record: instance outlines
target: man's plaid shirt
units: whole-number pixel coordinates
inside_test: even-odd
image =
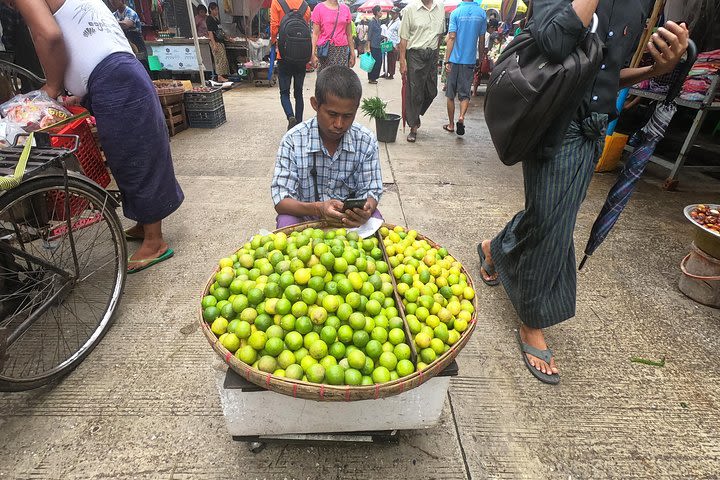
[[[332,158],[322,144],[316,117],[296,126],[285,135],[278,151],[271,191],[273,201],[276,205],[285,198],[291,198],[303,202],[315,202],[314,180],[311,174],[314,157],[316,162],[318,189],[321,202],[331,199],[344,200],[351,197],[360,198],[371,197],[379,201],[382,193],[382,182],[378,143],[374,135],[366,128],[356,123],[346,132]]]

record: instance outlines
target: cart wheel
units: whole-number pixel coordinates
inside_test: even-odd
[[[16,391],[32,389],[54,381],[68,373],[84,359],[102,338],[110,324],[122,293],[127,267],[127,252],[121,223],[106,192],[84,179],[68,177],[68,195],[66,195],[63,176],[49,176],[27,181],[0,197],[0,334],[0,391]],[[69,209],[69,228],[66,218]]]
[[[249,442],[248,447],[249,451],[255,454],[260,453],[266,447],[266,443],[262,442]]]
[[[679,180],[669,178],[665,180],[665,181],[662,188],[667,191],[674,191],[676,190],[679,183]]]

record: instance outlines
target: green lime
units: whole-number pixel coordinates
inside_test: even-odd
[[[369,357],[366,357],[365,366],[361,369],[361,373],[364,375],[371,375],[374,369],[374,365],[375,365],[374,361]]]
[[[234,319],[237,315],[237,314],[230,303],[225,303],[220,310],[220,316],[225,318],[229,320]]]
[[[361,385],[364,386],[374,385],[374,383],[372,377],[368,375],[363,375],[361,381]]]
[[[343,359],[346,353],[346,348],[344,344],[340,342],[333,342],[330,346],[328,351],[329,355],[339,360]]]
[[[258,361],[258,369],[264,372],[273,373],[277,369],[278,365],[277,360],[273,357],[269,355],[263,355]]]
[[[229,351],[233,353],[237,351],[240,347],[240,339],[233,333],[227,333],[224,337],[221,342],[224,347]]]
[[[294,277],[293,272],[289,271],[284,271],[280,276],[279,282],[278,282],[281,287],[286,289],[290,287],[292,285],[294,285]]]
[[[337,336],[337,332],[335,328],[331,326],[325,325],[322,329],[320,333],[320,339],[324,341],[328,345],[333,344],[336,340]]]
[[[297,318],[297,317],[301,317],[307,315],[308,310],[308,306],[306,303],[302,301],[297,301],[299,302],[294,303],[291,309],[291,313]]]
[[[258,351],[262,350],[265,346],[267,341],[267,337],[264,331],[257,331],[252,333],[248,339],[248,345],[254,349]]]
[[[252,288],[248,293],[247,297],[250,305],[256,306],[264,300],[264,295],[263,291],[258,288]]]
[[[296,359],[296,363],[300,363],[304,357],[309,356],[307,349],[303,347],[302,347],[294,351],[294,352]]]
[[[366,364],[366,355],[360,350],[353,350],[347,354],[348,365],[349,364],[351,368],[354,368],[359,370],[364,368]]]
[[[394,370],[397,364],[398,360],[395,355],[391,352],[384,352],[380,355],[378,363],[382,366],[386,368],[390,371]]]
[[[218,337],[226,333],[227,327],[229,322],[223,317],[217,317],[213,322],[211,326],[211,331]]]
[[[247,321],[240,320],[238,324],[235,329],[234,333],[241,339],[247,339],[250,335],[252,331],[250,323],[246,322]]]
[[[275,308],[277,314],[284,315],[290,313],[292,306],[291,302],[288,299],[284,298],[280,298],[277,302]]]
[[[355,292],[351,292],[346,295],[345,300],[345,301],[353,310],[357,311],[359,308],[361,304],[361,296],[359,293]]]
[[[354,331],[352,340],[354,345],[359,348],[364,348],[370,339],[369,335],[365,330]]]
[[[414,366],[410,360],[406,359],[403,359],[398,361],[396,368],[397,373],[400,377],[404,377],[412,374],[415,370]]]
[[[302,334],[296,331],[291,331],[286,334],[284,341],[290,351],[296,351],[303,346],[303,339]]]
[[[370,357],[374,359],[379,358],[383,351],[382,348],[382,343],[377,340],[373,339],[366,344],[365,349],[365,353]]]
[[[284,330],[281,326],[273,324],[273,325],[269,326],[267,330],[265,332],[268,338],[278,338],[283,339],[285,335],[285,331]]]
[[[395,356],[398,360],[409,360],[411,357],[411,349],[409,345],[405,343],[400,343],[394,347],[393,352]]]
[[[252,365],[257,359],[257,352],[253,347],[249,345],[245,345],[236,351],[235,355],[239,360],[248,365]]]
[[[327,320],[328,314],[326,310],[320,306],[314,305],[309,309],[308,314],[313,324],[318,325],[322,325]]]
[[[237,313],[241,313],[241,312],[250,305],[246,296],[241,294],[236,294],[232,302],[232,306],[233,310]]]
[[[316,341],[319,340],[319,334],[313,331],[310,332],[304,335],[304,339],[303,346],[309,350],[311,345]]]
[[[354,330],[363,330],[366,324],[366,319],[365,315],[359,312],[353,312],[348,319],[348,323],[350,327]]]
[[[257,329],[264,332],[272,325],[274,325],[273,319],[267,314],[262,314],[255,317],[254,324]]]
[[[344,371],[344,382],[345,384],[354,386],[361,385],[362,381],[362,373],[358,370],[353,368],[349,368]]]
[[[345,382],[345,370],[341,366],[337,365],[333,365],[326,370],[325,376],[325,380],[328,384],[333,385],[343,385]]]
[[[382,305],[376,300],[373,299],[368,301],[366,305],[365,310],[368,315],[373,317],[377,315],[381,312],[382,308]]]
[[[325,292],[332,295],[337,295],[338,293],[338,286],[337,282],[333,281],[329,281],[325,286]]]
[[[374,327],[371,333],[371,337],[372,339],[377,341],[381,344],[387,341],[388,335],[388,333],[386,329],[382,327]]]
[[[231,321],[230,321],[226,329],[227,333],[235,333],[235,331],[241,320],[239,319],[235,319]]]
[[[309,306],[315,304],[317,299],[317,291],[316,291],[311,288],[305,288],[302,292],[301,297],[304,303]]]
[[[337,360],[333,357],[329,355],[328,355],[324,357],[317,363],[320,363],[326,370],[333,366],[338,365],[338,364]]]
[[[320,263],[328,269],[329,269],[333,268],[335,261],[335,256],[330,252],[326,252],[320,255]]]
[[[213,306],[209,306],[204,309],[203,313],[203,317],[206,322],[210,323],[214,321],[218,317],[220,313],[217,307]]]
[[[212,295],[208,295],[204,297],[203,298],[201,304],[203,309],[205,309],[209,307],[214,306],[217,304],[217,299]]]
[[[404,331],[400,328],[394,328],[389,331],[388,338],[393,345],[397,345],[405,341],[405,335]]]
[[[349,325],[343,325],[339,327],[337,332],[338,340],[344,344],[348,344],[352,342],[353,330]]]
[[[286,314],[281,318],[280,322],[280,326],[287,332],[291,331],[295,329],[295,325],[296,319],[294,315],[290,314]]]
[[[382,328],[387,330],[389,325],[389,321],[387,317],[387,316],[381,314],[373,318],[375,322],[375,327],[382,327]]]
[[[353,311],[352,307],[347,303],[343,303],[338,306],[336,314],[337,316],[343,322],[348,320]]]
[[[321,364],[316,363],[309,366],[306,370],[306,375],[309,381],[315,383],[322,383],[325,377],[325,369]]]
[[[264,292],[265,298],[279,298],[283,295],[283,290],[278,284],[274,283],[268,283],[265,287]]]
[[[278,364],[281,368],[286,369],[290,365],[295,364],[296,360],[295,355],[289,350],[284,350],[277,356]]]
[[[297,318],[295,322],[295,327],[296,331],[303,335],[307,334],[311,332],[313,328],[313,324],[309,317],[305,316],[300,316],[302,317]]]
[[[290,364],[285,369],[286,377],[298,380],[302,379],[304,372],[301,366],[297,364]]]
[[[284,343],[282,339],[277,337],[271,337],[273,338],[268,338],[264,348],[268,355],[275,357],[279,355],[284,349]]]
[[[326,319],[325,325],[330,326],[336,329],[336,330],[340,327],[342,323],[340,319],[336,316],[332,315],[334,316],[328,316],[327,321]]]
[[[323,358],[328,355],[328,350],[327,343],[319,339],[312,342],[309,347],[307,347],[311,356],[316,359],[319,360]]]
[[[373,382],[377,384],[384,383],[390,381],[390,371],[386,367],[380,366],[373,370],[372,375]]]
[[[437,355],[435,351],[431,348],[425,348],[420,351],[420,357],[423,362],[427,364],[429,364],[433,362],[437,357]]]
[[[321,276],[315,276],[311,277],[308,283],[308,288],[310,288],[316,291],[317,292],[323,291],[325,288],[325,281],[323,277]]]
[[[308,354],[306,354],[299,360],[301,366],[306,373],[306,375],[308,371],[311,366],[316,364],[319,362],[312,357]],[[298,356],[296,351],[296,359],[298,359]]]

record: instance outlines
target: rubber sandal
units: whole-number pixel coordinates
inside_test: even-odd
[[[516,329],[516,336],[520,345],[521,355],[527,368],[537,379],[546,384],[557,385],[560,381],[560,374],[546,374],[532,366],[526,354],[532,355],[544,361],[545,361],[549,366],[553,356],[551,349],[541,350],[538,349],[522,342],[520,332]]]
[[[149,259],[133,260],[128,259],[128,264],[139,263],[146,263],[142,266],[134,269],[128,269],[127,272],[129,274],[134,274],[151,267],[170,258],[174,255],[174,251],[169,247],[162,255],[158,257],[153,259]]]
[[[135,235],[130,234],[130,229],[128,229],[124,231],[124,233],[126,241],[144,241],[144,237],[140,237]]]
[[[458,122],[460,121],[456,122],[456,129],[457,135],[462,136],[465,134],[465,127],[464,122]]]
[[[492,287],[496,286],[500,284],[500,280],[496,277],[495,279],[491,280],[486,279],[482,272],[483,269],[488,276],[492,276],[496,274],[496,269],[495,271],[494,265],[489,265],[486,260],[486,257],[482,249],[482,242],[478,244],[477,250],[481,261],[481,269],[480,276],[482,281],[487,285]]]
[[[407,141],[411,143],[415,143],[416,141],[417,136],[417,132],[412,132],[412,131],[408,134],[407,139]]]
[[[444,124],[442,128],[446,131],[452,133],[454,133],[455,130],[451,128],[450,129],[450,124],[446,124],[445,126]]]

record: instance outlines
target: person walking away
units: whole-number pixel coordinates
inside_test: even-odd
[[[206,23],[211,49],[213,56],[215,72],[217,76],[217,81],[223,83],[228,81],[229,67],[227,56],[224,45],[225,34],[222,29],[219,14],[219,8],[217,2],[211,2],[209,5],[209,14],[206,19]]]
[[[303,88],[306,71],[306,65],[312,52],[312,42],[309,24],[311,13],[310,8],[304,0],[273,0],[270,9],[270,19],[271,43],[277,47],[278,80],[280,93],[280,101],[288,122],[288,131],[302,120],[304,111]],[[292,83],[295,106],[294,111],[290,98],[290,89]],[[281,54],[281,49],[289,58],[285,59]]]
[[[357,48],[357,54],[360,55],[364,53],[367,41],[368,25],[366,20],[362,20],[356,27],[358,41]]]
[[[576,309],[576,263],[573,235],[579,208],[585,196],[597,161],[602,150],[605,126],[614,115],[617,90],[649,78],[671,72],[687,48],[688,31],[685,25],[668,22],[654,34],[647,48],[654,61],[654,65],[638,68],[624,68],[633,55],[653,4],[652,0],[631,0],[623,2],[608,2],[596,0],[536,0],[529,28],[542,52],[550,62],[558,63],[575,51],[576,46],[586,33],[596,11],[599,22],[597,32],[606,49],[602,66],[586,91],[577,93],[582,102],[579,109],[555,120],[559,128],[545,139],[537,150],[537,156],[522,161],[525,190],[525,209],[517,214],[495,238],[483,240],[477,247],[481,262],[481,278],[488,285],[502,283],[522,322],[517,334],[523,360],[532,374],[544,383],[557,384],[560,378],[555,358],[546,343],[543,330],[573,317]],[[597,362],[602,362],[607,352],[597,352]]]
[[[472,90],[473,97],[479,95],[477,90],[484,76],[489,76],[492,70],[493,66],[488,54],[493,41],[494,35],[497,30],[499,23],[495,18],[488,17],[486,24],[487,24],[484,47],[485,55],[482,60],[478,62],[474,70],[474,74]]]
[[[368,29],[368,38],[371,54],[375,62],[372,70],[368,74],[368,79],[370,84],[376,84],[379,77],[382,64],[382,54],[381,50],[382,36],[382,27],[380,23],[380,18],[382,11],[380,6],[375,6],[372,11],[373,15],[373,19],[370,21]]]
[[[477,3],[472,0],[463,0],[458,7],[450,14],[448,39],[445,55],[445,66],[448,76],[446,86],[447,108],[449,123],[442,127],[449,132],[455,131],[460,137],[465,134],[465,117],[469,107],[471,90],[476,62],[479,52],[481,64],[486,52],[484,51],[486,27],[486,15],[484,9]],[[457,123],[454,128],[455,102],[455,96],[460,102],[460,111]]]
[[[197,13],[194,18],[197,33],[198,37],[208,37],[207,20],[207,16],[208,12],[207,7],[201,4],[197,8]]]
[[[387,79],[393,79],[396,71],[396,66],[398,58],[398,48],[400,41],[399,31],[401,22],[400,17],[400,11],[397,7],[390,11],[390,21],[387,27],[388,40],[393,43],[393,50],[387,54]]]
[[[67,89],[73,95],[72,99],[83,103],[95,117],[100,141],[109,167],[122,195],[122,207],[125,216],[137,222],[135,226],[126,231],[128,238],[141,241],[141,245],[129,259],[128,273],[135,273],[173,256],[173,252],[162,236],[162,221],[179,208],[185,198],[174,174],[167,127],[159,99],[149,76],[135,56],[117,21],[102,0],[25,0],[16,4],[33,35],[39,58],[46,74],[46,83],[43,89],[52,98],[56,98]],[[93,27],[103,25],[102,30]]]
[[[318,75],[311,103],[318,116],[300,124],[284,136],[278,152],[270,191],[277,212],[276,227],[281,228],[305,221],[322,219],[333,225],[348,227],[357,227],[365,224],[371,216],[382,219],[377,206],[383,192],[378,143],[373,133],[363,126],[354,122],[362,95],[362,86],[356,73],[346,66],[329,66]],[[343,209],[343,200],[349,198],[365,198],[364,208]]]
[[[142,26],[139,15],[132,9],[126,5],[126,0],[111,0],[110,4],[114,11],[114,15],[124,32],[126,37],[132,46],[136,56],[150,74],[147,51],[147,49],[142,34]]]
[[[411,129],[406,141],[413,143],[417,140],[417,132],[421,124],[420,117],[425,114],[437,94],[437,66],[439,46],[445,30],[445,16],[443,4],[438,0],[413,0],[404,10],[400,28],[399,58],[401,75],[406,75],[406,91],[405,96],[406,120]]]
[[[351,13],[347,5],[338,3],[338,0],[325,0],[314,8],[311,17],[313,25],[312,43],[313,53],[311,62],[314,68],[317,68],[318,73],[330,65],[339,65],[353,67],[356,60],[355,51],[352,47],[352,38]]]

